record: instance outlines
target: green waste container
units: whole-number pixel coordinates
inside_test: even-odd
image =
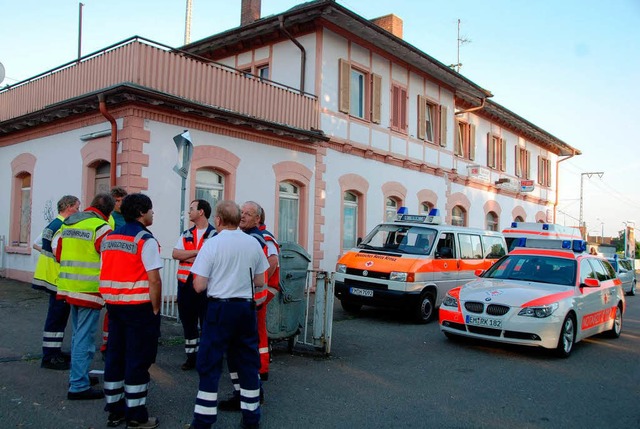
[[[280,267],[280,290],[267,306],[267,331],[269,340],[280,340],[289,339],[289,350],[293,348],[296,336],[304,326],[305,318],[305,292],[307,272],[311,258],[304,248],[296,243],[290,242],[281,243],[279,259]]]

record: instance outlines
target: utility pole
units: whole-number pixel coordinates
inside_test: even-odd
[[[79,63],[82,56],[81,54],[82,36],[82,15],[84,3],[79,3],[79,20],[78,39],[78,54],[77,59],[78,63]]]
[[[598,175],[599,178],[602,178],[604,172],[589,172],[585,173],[581,173],[580,199],[580,206],[579,223],[579,227],[584,231],[583,208],[583,194],[584,180],[584,176],[587,176],[589,178],[594,175]],[[584,233],[586,234],[586,230]]]
[[[186,45],[190,43],[191,22],[192,10],[192,0],[187,0],[186,3],[186,8],[185,27],[185,31],[184,44]]]

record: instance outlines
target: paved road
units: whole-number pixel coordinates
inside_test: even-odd
[[[451,343],[440,333],[437,324],[415,325],[405,321],[399,312],[366,308],[356,317],[349,316],[336,304],[331,358],[311,353],[288,354],[284,343],[276,346],[263,414],[263,428],[515,428],[640,428],[640,369],[640,301],[639,297],[629,297],[622,337],[616,340],[597,337],[578,344],[569,360],[557,359],[539,350],[477,342]],[[46,297],[22,283],[0,278],[0,428],[94,428],[107,427],[102,401],[75,402],[66,400],[67,373],[39,368],[40,336],[46,308]],[[183,355],[179,326],[173,321],[163,321],[163,336],[156,365],[152,366],[152,379],[148,405],[151,413],[161,419],[161,428],[180,428],[190,420],[197,386],[197,373],[180,371]],[[240,416],[236,413],[221,413],[218,428],[237,428]],[[221,392],[231,391],[230,383],[224,379]],[[97,358],[93,366],[100,370],[103,364]]]

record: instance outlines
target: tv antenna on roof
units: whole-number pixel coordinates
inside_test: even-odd
[[[455,64],[451,64],[449,67],[456,70],[459,73],[461,66],[462,68],[462,64],[460,61],[460,47],[465,44],[470,43],[471,43],[471,39],[469,39],[465,36],[461,36],[460,33],[461,20],[459,18],[457,21],[458,28],[457,47],[457,63]]]

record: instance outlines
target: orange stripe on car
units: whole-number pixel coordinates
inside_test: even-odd
[[[463,324],[464,320],[461,312],[444,309],[440,306],[439,315],[439,322],[441,325],[443,321],[448,321]]]
[[[552,294],[532,300],[522,305],[522,307],[530,307],[546,305],[556,302],[574,295],[574,290],[562,292]]]
[[[530,248],[516,248],[509,253],[512,254],[538,255],[546,256],[550,256],[568,259],[575,259],[575,255],[571,251],[561,250],[538,249]]]

